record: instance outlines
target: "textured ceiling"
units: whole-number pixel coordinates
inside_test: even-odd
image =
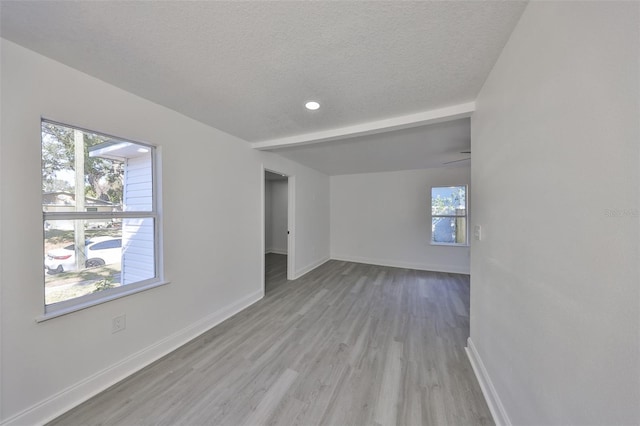
[[[446,165],[442,163],[469,158],[470,154],[461,154],[461,151],[470,151],[470,119],[466,118],[447,122],[337,141],[275,150],[276,153],[329,175],[382,172],[440,167],[470,167],[470,161],[462,161]]]
[[[124,89],[251,142],[260,141],[329,129],[449,106],[474,100],[526,5],[520,2],[216,2],[212,1],[116,2],[2,1],[1,36]],[[304,111],[303,102],[309,99],[319,100],[323,107],[317,112]],[[285,154],[294,158],[303,154],[293,149]],[[341,149],[346,151],[359,141],[351,141]]]

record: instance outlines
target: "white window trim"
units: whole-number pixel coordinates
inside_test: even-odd
[[[467,183],[462,185],[437,185],[431,187],[429,199],[430,212],[433,212],[431,208],[433,201],[433,188],[465,187],[465,216],[455,215],[435,215],[431,213],[431,223],[433,222],[433,218],[460,218],[464,217],[466,226],[465,229],[465,243],[453,243],[433,242],[433,231],[431,231],[430,238],[430,245],[435,246],[458,247],[469,247],[469,193]]]
[[[150,282],[145,281],[127,285],[124,289],[114,294],[106,294],[113,290],[123,289],[123,287],[112,289],[104,290],[98,293],[87,295],[54,304],[57,305],[64,304],[67,302],[75,301],[75,303],[65,306],[56,306],[56,309],[46,311],[43,315],[39,316],[35,319],[38,323],[79,311],[111,301],[158,287],[171,283],[163,280]],[[92,300],[85,300],[91,296],[99,296]]]
[[[125,141],[150,148],[152,160],[151,164],[152,172],[152,211],[106,212],[43,212],[42,226],[48,220],[72,220],[124,218],[154,218],[154,249],[155,277],[150,279],[70,299],[49,305],[43,301],[44,313],[36,318],[36,322],[41,322],[82,310],[114,300],[161,286],[170,283],[164,278],[163,257],[161,198],[161,149],[157,146],[110,134],[48,119],[42,117],[41,122],[75,129],[85,132]],[[42,259],[46,255],[43,244]],[[44,289],[44,274],[41,281]]]

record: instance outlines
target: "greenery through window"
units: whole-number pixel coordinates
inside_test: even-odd
[[[44,120],[41,125],[42,133],[42,200],[44,237],[45,303],[47,312],[102,298],[119,292],[151,283],[159,280],[158,251],[158,218],[155,192],[155,147]]]
[[[433,187],[431,191],[431,214],[432,218],[431,241],[434,244],[467,245],[467,186],[451,186],[449,187]]]

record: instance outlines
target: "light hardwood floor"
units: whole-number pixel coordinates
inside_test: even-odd
[[[264,299],[144,369],[55,420],[52,425],[408,425],[485,425],[493,422],[464,350],[469,330],[469,276],[429,272],[336,261],[330,261],[296,281],[286,281],[286,255],[267,255],[267,294]]]

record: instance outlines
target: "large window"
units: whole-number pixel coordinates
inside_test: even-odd
[[[159,225],[156,170],[156,151],[153,146],[96,133],[49,121],[43,120],[41,124],[42,136],[42,203],[44,232],[45,310],[47,314],[72,310],[114,298],[158,284],[160,280],[159,249]]]
[[[432,244],[457,245],[466,245],[468,240],[467,235],[467,186],[451,186],[449,187],[433,187],[431,191],[431,205],[432,227],[431,240]]]

